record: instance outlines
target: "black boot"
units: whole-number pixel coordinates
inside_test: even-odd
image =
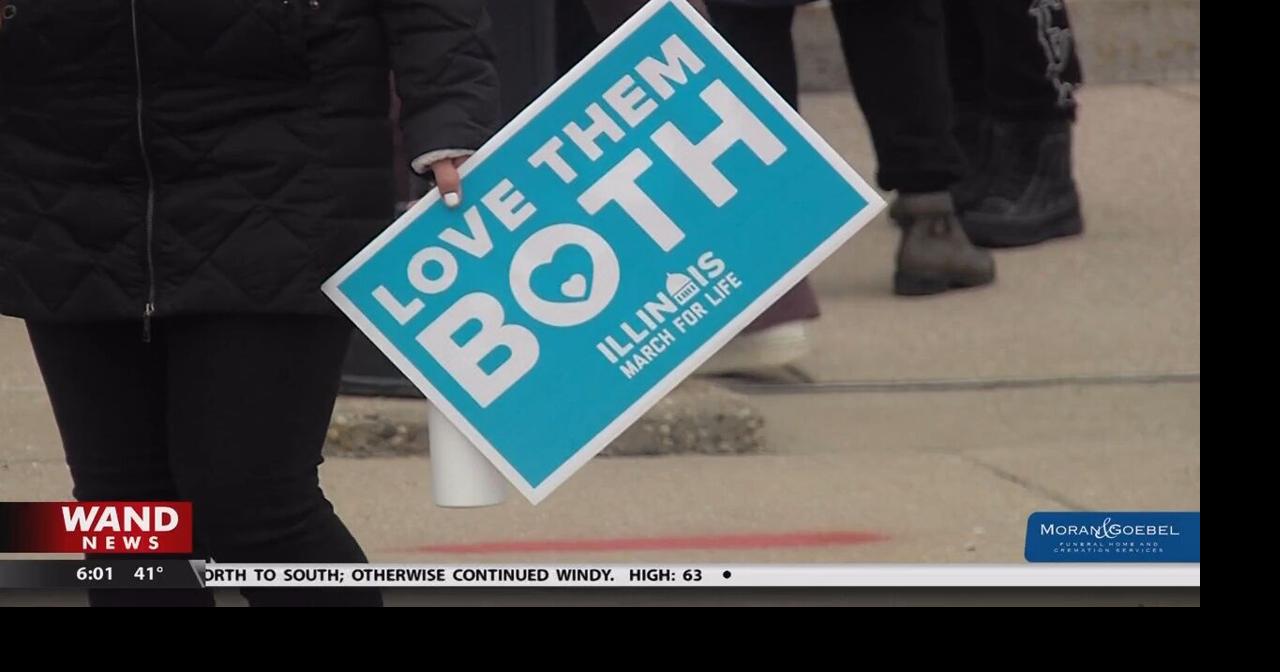
[[[990,252],[974,247],[967,238],[955,212],[951,194],[947,192],[902,195],[891,206],[890,215],[903,231],[897,255],[897,266],[894,278],[894,292],[900,295],[924,295],[942,292],[952,288],[984,285],[993,281],[995,274],[994,261]]]
[[[1035,244],[1053,238],[1080,234],[1083,230],[1080,201],[1072,173],[1071,123],[1067,121],[1045,122],[1001,122],[992,123],[990,157],[985,171],[988,175],[985,196],[975,204],[963,210],[961,214],[966,232],[975,244],[985,247],[1009,247]]]

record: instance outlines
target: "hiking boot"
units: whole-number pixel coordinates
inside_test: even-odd
[[[894,292],[899,295],[925,295],[938,293],[954,288],[979,286],[991,283],[995,275],[994,261],[990,252],[974,247],[967,237],[955,212],[950,192],[935,192],[926,194],[901,195],[891,206],[890,215],[902,230],[894,279]]]

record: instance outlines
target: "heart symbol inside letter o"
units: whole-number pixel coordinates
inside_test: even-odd
[[[548,226],[536,232],[521,244],[512,259],[509,276],[512,292],[522,309],[539,321],[547,325],[563,327],[581,324],[595,317],[609,304],[618,289],[620,270],[616,255],[609,244],[599,234],[583,226],[565,223]],[[551,262],[559,250],[568,245],[576,245],[588,253],[592,266],[590,283],[582,273],[574,274],[559,286],[565,297],[580,300],[570,301],[548,301],[532,290],[531,279],[538,268]]]

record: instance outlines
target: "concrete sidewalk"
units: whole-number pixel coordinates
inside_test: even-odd
[[[1048,509],[1200,509],[1200,91],[1195,85],[1086,87],[1076,149],[1088,229],[1083,238],[998,254],[999,280],[992,288],[908,301],[889,295],[895,231],[883,220],[873,223],[815,274],[827,314],[816,326],[816,350],[803,365],[824,386],[750,391],[749,400],[764,416],[769,455],[597,459],[536,509],[515,495],[502,507],[470,511],[439,510],[430,505],[428,461],[422,457],[330,459],[323,468],[324,487],[375,560],[424,559],[470,562],[558,561],[754,561],[1019,562],[1028,513]],[[70,486],[49,409],[20,322],[0,318],[0,500],[48,500],[68,497]],[[865,176],[874,173],[872,154],[856,107],[846,92],[806,95],[803,113]]]

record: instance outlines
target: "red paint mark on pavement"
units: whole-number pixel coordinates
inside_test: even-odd
[[[852,545],[887,541],[889,537],[881,533],[860,531],[788,532],[787,533],[618,538],[584,539],[513,540],[459,544],[425,545],[405,550],[409,552],[441,554],[492,554],[515,553],[647,551],[668,550],[712,550],[790,548]]]

